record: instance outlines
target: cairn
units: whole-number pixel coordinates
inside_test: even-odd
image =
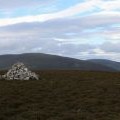
[[[39,79],[37,74],[36,74],[33,72],[29,71],[27,67],[24,67],[26,66],[22,63],[16,63],[16,65],[15,63],[9,71],[8,69],[8,72],[4,75],[1,76],[2,79],[9,80],[38,80]]]

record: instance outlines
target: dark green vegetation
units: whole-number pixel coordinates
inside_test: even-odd
[[[0,83],[0,120],[120,120],[120,73],[100,72],[92,72],[70,71],[39,71],[40,77],[41,75],[41,80],[37,81],[7,81],[1,80]]]
[[[108,66],[109,67],[113,68],[119,71],[120,71],[120,62],[117,62],[103,59],[92,59],[88,61],[99,64]]]
[[[0,55],[0,69],[7,69],[11,67],[11,65],[15,64],[17,62],[22,62],[31,69],[38,70],[69,70],[78,70],[101,71],[120,71],[120,63],[114,62],[112,60],[110,64],[113,66],[109,66],[108,64],[105,64],[109,62],[103,63],[105,62],[100,63],[95,61],[87,60],[81,60],[65,57],[53,55],[38,53],[29,53],[25,54],[9,55]],[[117,63],[117,65],[112,65],[112,63]]]

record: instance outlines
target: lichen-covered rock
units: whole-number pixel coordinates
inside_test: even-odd
[[[16,63],[16,65],[15,63],[9,71],[8,69],[8,72],[4,75],[2,75],[2,78],[6,80],[38,80],[39,79],[38,75],[33,72],[29,71],[28,68],[27,69],[23,63]]]

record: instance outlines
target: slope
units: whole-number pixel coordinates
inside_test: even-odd
[[[120,62],[113,61],[105,59],[92,59],[88,61],[92,62],[106,66],[116,69],[116,70],[120,71]]]
[[[65,57],[64,57],[53,55],[38,53],[26,53],[24,54],[19,54],[5,55],[1,55],[0,58],[0,69],[6,69],[10,68],[11,65],[17,62],[22,62],[31,69],[37,70],[44,69],[50,69],[67,70],[84,70],[101,71],[113,71],[116,69],[106,66],[96,63],[90,62],[92,61],[87,61],[81,60]]]

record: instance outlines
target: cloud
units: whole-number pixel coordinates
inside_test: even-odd
[[[100,49],[105,50],[103,51],[107,52],[120,53],[120,41],[116,43],[108,42],[106,42],[100,46]]]
[[[120,10],[120,4],[119,0],[87,0],[85,1],[90,1],[95,3],[99,3],[95,5],[97,6],[96,7],[104,11],[109,11],[116,10]]]
[[[46,1],[40,0],[0,0],[0,9],[5,9],[9,10],[10,9],[14,9],[15,7],[15,9],[19,7],[29,7],[32,6],[30,7],[34,6],[47,4],[53,1],[51,0],[44,0]]]
[[[120,16],[119,12],[114,8],[118,1],[115,2],[111,0],[106,1],[102,0],[87,0],[83,2],[75,5],[64,10],[49,14],[34,15],[22,17],[14,18],[0,19],[0,54],[11,53],[37,52],[48,53],[60,55],[77,58],[81,59],[94,58],[105,58],[112,59],[120,61],[120,57],[118,57],[120,54]],[[78,14],[89,12],[91,14],[80,15]],[[97,8],[98,12],[94,11]],[[22,6],[22,3],[19,4]],[[32,4],[32,2],[29,3]]]
[[[8,26],[0,27],[0,54],[11,53],[37,52],[48,53],[60,55],[77,58],[82,59],[95,57],[93,58],[111,58],[111,54],[116,57],[120,51],[119,50],[119,43],[118,45],[120,28],[115,24],[120,22],[118,20],[119,16],[114,17],[112,16],[100,16],[94,15],[92,16],[80,17],[63,19],[59,19],[51,20],[43,22],[25,23],[17,24]],[[105,41],[109,41],[109,45],[108,43],[103,43],[104,41],[103,42],[99,44],[93,42],[97,40],[95,39],[101,40],[97,38],[101,38],[106,40]],[[112,44],[116,42],[116,44]],[[117,56],[116,59],[117,60],[118,60]],[[102,29],[97,29],[100,28]]]
[[[97,7],[95,6],[99,4],[99,1],[85,1],[87,2],[79,3],[77,4],[64,10],[59,11],[55,13],[45,14],[36,15],[32,16],[34,15],[22,17],[12,18],[1,19],[0,22],[0,26],[4,26],[7,25],[20,23],[25,22],[41,22],[53,19],[55,19],[67,17],[73,16],[78,14],[93,10]]]
[[[59,12],[61,13],[47,14],[34,16],[30,16],[17,18],[13,18],[7,19],[9,18],[5,19],[0,19],[0,26],[6,26],[8,25],[21,23],[28,22],[42,22],[54,19],[62,18],[67,17],[72,15],[65,13],[66,14],[61,14],[65,12]],[[101,24],[102,20],[103,22],[107,21],[106,22],[107,25],[107,22],[112,22],[114,18],[114,21],[115,19],[117,23],[118,23],[120,19],[120,15],[119,12],[99,12],[101,13],[97,13],[86,17],[86,18],[89,17],[88,19],[92,21],[90,22],[96,22],[96,24],[98,23],[99,25],[99,20]],[[103,18],[107,18],[107,20],[105,20],[100,19],[103,17]]]
[[[21,36],[25,35],[32,36],[40,36],[40,38],[52,38],[71,39],[81,39],[88,38],[88,39],[93,36],[95,37],[98,36],[107,39],[113,39],[113,37],[117,39],[119,39],[119,35],[120,31],[119,26],[119,22],[120,16],[110,16],[105,15],[105,16],[101,14],[102,15],[93,15],[84,17],[68,18],[56,19],[43,22],[24,23],[12,25],[4,27],[0,27],[0,31],[1,33],[0,35],[1,37],[5,35],[10,36],[10,35],[17,36]],[[118,26],[113,26],[116,25]]]
[[[102,1],[100,5],[100,8],[103,10],[107,11],[116,10],[120,10],[120,4],[119,0],[107,0],[109,1],[104,2],[106,1]]]
[[[68,18],[56,19],[43,22],[39,22],[25,23],[18,24],[2,27],[0,27],[0,32],[1,32],[0,36],[3,37],[7,35],[8,36],[19,36],[17,37],[26,36],[38,36],[41,38],[52,38],[71,39],[81,39],[88,38],[88,39],[93,36],[98,36],[107,39],[119,39],[119,32],[120,34],[119,23],[120,17],[119,15],[115,16],[111,15],[104,15],[100,14],[100,15],[95,14],[95,15],[88,16],[84,17]],[[115,25],[117,26],[114,26]]]

